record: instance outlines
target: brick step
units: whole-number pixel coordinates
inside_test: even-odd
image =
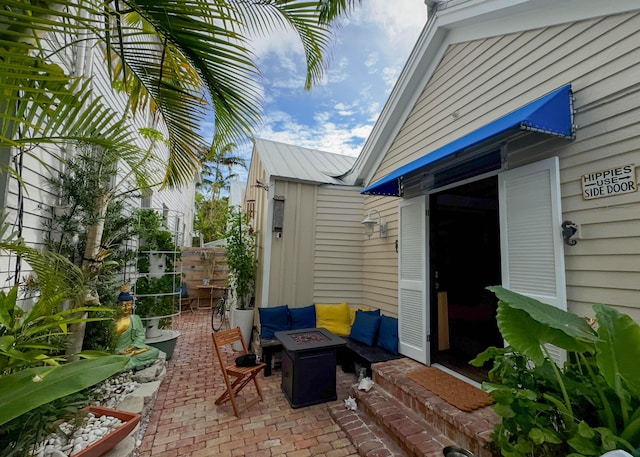
[[[409,454],[425,456],[442,456],[442,447],[452,445],[468,449],[477,457],[495,457],[500,454],[493,445],[490,437],[495,425],[501,420],[490,405],[470,412],[464,412],[449,404],[430,391],[406,377],[406,373],[425,367],[410,359],[403,359],[380,363],[373,366],[373,379],[375,383],[375,388],[379,395],[386,395],[395,402],[392,407],[408,411],[419,419],[414,422],[419,427],[423,427],[425,423],[437,441],[442,444],[437,454]],[[377,404],[368,408],[373,416],[379,416],[381,409]],[[372,403],[358,393],[359,403]],[[402,442],[406,437],[401,436],[393,438],[398,442]],[[380,418],[375,418],[376,422],[380,423]],[[431,453],[431,447],[425,448]]]
[[[329,408],[329,412],[334,420],[346,434],[351,442],[357,450],[359,455],[363,457],[405,457],[408,455],[400,449],[371,419],[361,408],[356,411],[348,410],[341,404],[335,404]]]
[[[358,407],[379,426],[382,431],[399,446],[408,457],[442,457],[444,447],[456,444],[444,434],[433,427],[423,418],[379,386],[375,385],[369,392],[355,390],[354,395],[358,403]]]

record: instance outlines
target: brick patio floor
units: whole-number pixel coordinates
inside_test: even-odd
[[[172,358],[167,362],[167,373],[161,384],[139,452],[140,457],[168,457],[235,456],[270,457],[275,456],[298,457],[312,456],[327,457],[356,457],[358,453],[345,434],[329,415],[329,406],[341,403],[347,396],[348,388],[356,382],[355,376],[337,371],[338,401],[296,409],[291,408],[280,389],[281,371],[276,369],[270,377],[258,376],[264,400],[241,413],[241,418],[236,418],[229,402],[217,407],[213,401],[224,391],[224,383],[211,338],[210,313],[202,311],[184,314],[175,320],[175,328],[182,332]],[[242,395],[256,393],[252,385],[244,388]]]

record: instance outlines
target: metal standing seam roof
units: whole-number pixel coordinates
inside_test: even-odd
[[[343,180],[335,177],[345,174],[354,164],[356,157],[349,156],[321,151],[262,139],[254,139],[254,150],[257,154],[267,174],[271,177],[324,184],[347,185]]]

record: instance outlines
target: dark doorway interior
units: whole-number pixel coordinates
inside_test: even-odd
[[[432,330],[431,346],[432,362],[441,364],[477,381],[486,380],[487,368],[479,369],[467,363],[489,346],[504,346],[496,324],[496,314],[497,302],[494,295],[484,288],[501,283],[498,196],[497,177],[492,177],[432,194],[430,200],[430,255],[432,288],[431,295],[431,314]]]

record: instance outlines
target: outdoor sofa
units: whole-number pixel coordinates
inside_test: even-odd
[[[339,349],[337,359],[344,372],[354,372],[360,375],[371,377],[371,364],[399,358],[398,349],[398,318],[382,315],[379,310],[351,307],[346,302],[338,304],[316,304],[304,307],[290,307],[286,305],[268,308],[259,308],[260,325],[259,332],[259,343],[263,361],[267,364],[265,371],[265,376],[271,375],[274,354],[282,351],[282,344],[275,338],[274,333],[280,331],[313,328],[324,328],[345,339],[346,345]]]

